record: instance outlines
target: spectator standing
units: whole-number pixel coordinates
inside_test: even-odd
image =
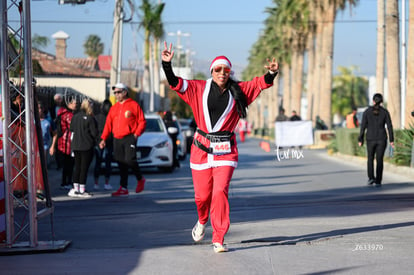
[[[359,122],[357,116],[356,117],[357,112],[357,108],[353,107],[352,112],[346,116],[346,124],[347,128],[353,129],[354,128],[358,128],[359,126]]]
[[[64,98],[62,94],[58,93],[56,93],[53,98],[54,101],[53,102],[54,105],[50,109],[51,114],[50,115],[52,123],[52,126],[55,130],[56,128],[56,122],[57,122],[56,118],[58,117],[58,113],[61,113],[60,109],[62,108],[64,109],[66,104],[64,104]],[[61,160],[59,157],[55,156],[56,167],[58,171],[61,167],[62,167]]]
[[[278,72],[278,65],[273,58],[265,67],[268,71],[265,75],[246,82],[237,82],[230,78],[232,74],[230,61],[224,56],[217,56],[210,65],[210,72],[212,77],[207,80],[186,80],[175,75],[173,71],[171,62],[174,55],[171,43],[168,49],[166,41],[162,53],[162,66],[171,89],[191,107],[198,128],[194,136],[194,140],[191,150],[190,165],[192,173],[198,216],[198,220],[192,230],[192,237],[195,242],[201,241],[205,234],[205,228],[210,216],[213,229],[213,236],[212,240],[214,252],[218,253],[228,251],[224,243],[224,237],[230,226],[228,194],[229,184],[238,161],[238,155],[237,144],[234,131],[240,118],[246,118],[246,109],[264,89],[271,87]]]
[[[73,188],[69,191],[68,196],[73,197],[88,198],[92,196],[86,190],[87,176],[88,170],[93,159],[94,149],[98,134],[96,122],[93,113],[93,103],[89,100],[85,98],[82,102],[79,111],[72,118],[70,126],[70,131],[72,134],[72,141],[71,145],[74,156]]]
[[[394,148],[394,138],[392,122],[389,112],[381,106],[383,102],[383,96],[378,93],[373,96],[373,106],[368,107],[368,109],[364,111],[358,141],[359,146],[363,146],[365,131],[366,129],[367,155],[367,163],[368,185],[376,184],[376,186],[381,187],[383,171],[383,160],[384,154],[387,144],[387,134],[385,124],[387,128],[390,145]],[[376,160],[376,177],[374,174],[374,157]]]
[[[316,116],[315,127],[316,130],[327,130],[328,128],[325,123],[320,117],[321,116]]]
[[[43,143],[43,147],[45,158],[46,163],[48,163],[48,156],[49,150],[52,140],[54,133],[51,122],[46,118],[47,111],[42,103],[38,103],[38,109],[41,127],[42,131]]]
[[[171,111],[166,111],[163,118],[165,124],[167,128],[168,132],[169,135],[172,140],[173,146],[173,166],[176,167],[180,167],[179,161],[178,158],[178,148],[177,143],[178,129],[176,125],[173,120],[173,116]]]
[[[76,97],[70,95],[64,102],[64,107],[60,108],[57,114],[60,118],[58,122],[61,125],[56,125],[56,127],[62,129],[55,132],[52,140],[52,144],[49,150],[50,155],[54,155],[56,151],[56,158],[58,162],[62,166],[62,170],[61,189],[65,189],[70,190],[72,187],[72,180],[74,164],[74,158],[72,154],[71,143],[71,138],[70,125],[75,111],[77,107]]]
[[[101,173],[101,167],[103,161],[105,164],[105,168],[104,173],[105,179],[104,190],[111,190],[113,189],[109,181],[111,175],[112,167],[113,141],[112,133],[110,133],[107,139],[105,148],[101,149],[98,144],[95,148],[95,161],[94,178],[95,182],[94,187],[95,190],[99,190],[99,177]],[[95,116],[97,122],[98,132],[98,143],[101,137],[104,128],[107,116],[112,105],[111,101],[107,99],[102,102],[100,113]]]
[[[279,113],[275,120],[276,121],[288,121],[289,119],[285,114],[285,110],[284,108],[280,108],[279,111]]]
[[[137,161],[136,150],[137,139],[144,131],[146,127],[146,121],[142,110],[138,103],[136,102],[128,96],[128,89],[126,85],[122,83],[118,83],[111,88],[113,89],[117,102],[114,106],[112,106],[108,114],[103,132],[101,136],[100,148],[102,149],[106,146],[106,142],[111,132],[113,135],[113,144],[114,148],[113,155],[118,164],[120,171],[120,186],[118,190],[111,195],[114,197],[127,196],[129,195],[128,186],[128,170],[131,168],[137,180],[136,193],[144,191],[145,179],[142,175]]]
[[[302,120],[300,116],[299,116],[295,110],[293,110],[292,113],[292,115],[289,120],[292,121],[298,121]]]
[[[51,111],[54,112],[51,114],[51,118],[54,119],[56,118],[60,108],[64,107],[64,99],[62,94],[58,93],[56,93],[53,98],[54,100],[54,105]]]

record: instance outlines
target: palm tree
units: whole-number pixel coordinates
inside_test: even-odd
[[[315,48],[316,26],[316,5],[315,1],[309,1],[309,30],[308,37],[305,50],[309,59],[307,59],[308,63],[307,67],[306,84],[307,89],[306,92],[308,105],[307,112],[307,118],[313,120],[313,104],[315,97],[315,91],[313,86],[314,82],[315,60]]]
[[[145,27],[144,28],[144,67],[143,86],[143,90],[151,93],[153,92],[153,88],[150,83],[150,58],[151,40],[151,36],[156,36],[158,40],[162,37],[164,32],[163,27],[161,20],[161,15],[165,4],[163,3],[155,5],[151,4],[150,0],[143,0],[140,8],[143,13],[141,26]],[[149,109],[151,109],[155,106],[149,106]],[[156,51],[156,49],[153,50]]]
[[[387,107],[390,113],[395,128],[401,128],[401,94],[400,73],[399,38],[399,21],[398,0],[386,0],[386,50],[387,72],[388,86]]]
[[[311,90],[312,96],[312,101],[310,102],[312,110],[311,117],[320,116],[320,105],[321,98],[320,94],[321,80],[321,65],[322,67],[321,58],[321,53],[323,38],[323,5],[321,0],[315,0],[314,3],[314,9],[313,11],[315,15],[314,17],[316,22],[315,29],[315,42],[314,40],[315,47],[314,58],[313,71],[312,86],[311,84],[312,92]],[[312,69],[308,68],[308,71]]]
[[[101,40],[99,36],[93,34],[88,36],[84,44],[83,45],[85,52],[85,54],[89,57],[96,58],[103,53],[104,49],[104,44]]]
[[[45,36],[41,36],[37,34],[33,34],[35,35],[32,38],[32,47],[39,49],[47,47],[50,42],[50,40],[49,38]]]
[[[385,65],[384,66],[385,60],[385,0],[378,0],[377,5],[377,18],[378,16],[377,23],[377,46],[376,69],[376,92],[383,94],[384,92],[384,73],[385,73],[384,69]]]
[[[407,75],[406,96],[405,100],[406,104],[405,109],[405,128],[409,128],[410,124],[414,126],[414,120],[412,114],[414,110],[414,51],[410,49],[407,53]],[[408,44],[410,46],[414,45],[414,1],[409,1],[409,13]]]
[[[153,52],[154,68],[153,72],[154,78],[154,83],[153,90],[158,96],[160,92],[160,67],[159,56],[160,56],[159,52],[160,41],[162,37],[163,37],[165,33],[164,28],[161,17],[163,10],[165,6],[165,3],[159,3],[154,9],[154,27],[152,32],[153,40]],[[156,111],[158,108],[158,103],[155,107]]]
[[[292,73],[291,71],[293,81],[291,87],[291,109],[296,110],[300,112],[301,108],[301,103],[303,84],[303,76],[304,54],[306,46],[307,38],[309,31],[309,10],[308,1],[302,0],[294,1],[284,0],[280,2],[281,6],[277,11],[280,11],[275,14],[278,19],[279,25],[286,28],[284,32],[286,38],[291,46],[292,56],[291,65]]]
[[[319,79],[321,83],[320,92],[320,100],[321,98],[319,110],[321,119],[325,121],[328,127],[331,127],[332,122],[331,111],[332,76],[333,60],[333,52],[334,24],[336,16],[338,10],[342,10],[346,7],[346,3],[352,6],[356,4],[358,0],[321,0],[322,6],[321,5],[322,11],[322,21],[323,27],[322,50],[320,58],[318,61],[321,68],[321,74]]]
[[[358,69],[352,65],[350,68],[343,67],[339,67],[338,70],[341,73],[333,78],[332,101],[332,115],[337,114],[343,117],[350,113],[353,107],[362,107],[368,105],[368,99],[366,95],[368,88],[368,80],[362,77],[356,76],[354,72]]]

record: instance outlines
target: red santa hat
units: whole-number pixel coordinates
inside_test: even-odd
[[[224,65],[231,69],[232,67],[232,65],[228,58],[225,56],[217,56],[212,62],[210,68],[210,72],[212,72],[213,68],[218,65]]]

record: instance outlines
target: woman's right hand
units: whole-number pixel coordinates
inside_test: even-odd
[[[174,55],[174,51],[172,49],[172,43],[170,43],[169,47],[167,47],[167,43],[168,42],[164,41],[164,50],[163,50],[161,55],[162,59],[162,61],[167,62],[171,62],[172,59]]]

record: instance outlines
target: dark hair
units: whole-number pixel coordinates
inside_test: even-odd
[[[101,110],[103,114],[107,115],[108,114],[110,109],[112,106],[112,104],[110,100],[106,99],[105,99],[102,104],[101,106]]]
[[[242,91],[238,83],[230,78],[227,83],[227,84],[232,95],[235,100],[238,113],[240,118],[246,118],[247,114],[247,109],[248,105],[246,96],[245,95]]]
[[[165,112],[164,113],[164,120],[169,122],[173,121],[173,115],[171,111],[167,111]]]
[[[378,115],[379,113],[380,104],[383,102],[383,98],[382,94],[376,93],[375,95],[374,93],[373,99],[374,103],[373,110],[374,108],[373,113],[374,115]]]

